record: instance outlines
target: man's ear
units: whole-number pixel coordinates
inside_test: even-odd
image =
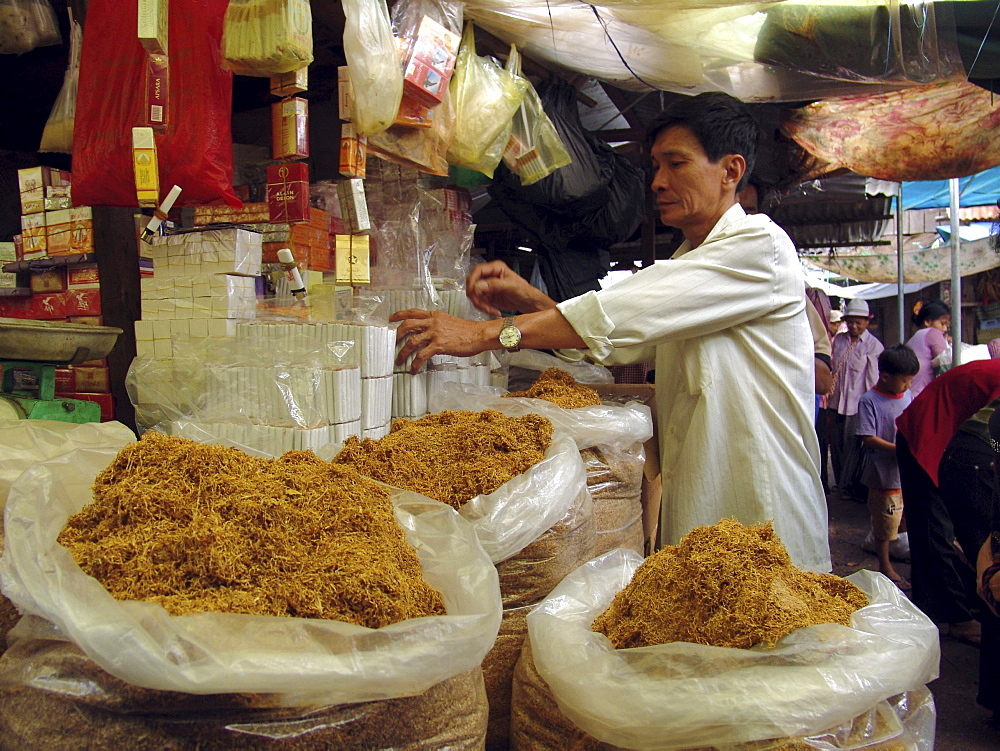
[[[724,169],[723,186],[731,189],[735,192],[739,183],[746,171],[746,160],[741,154],[728,154],[721,158],[721,165]]]

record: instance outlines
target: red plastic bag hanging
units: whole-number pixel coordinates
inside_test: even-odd
[[[170,0],[168,28],[169,88],[167,126],[158,129],[155,137],[158,153],[161,200],[175,183],[183,189],[177,206],[221,202],[237,207],[241,205],[232,188],[233,169],[231,127],[232,73],[220,69],[220,44],[223,20],[228,0]],[[106,0],[90,0],[85,24],[74,135],[73,174],[73,198],[75,205],[138,206],[132,167],[132,128],[145,126],[147,54],[137,38],[137,4]]]

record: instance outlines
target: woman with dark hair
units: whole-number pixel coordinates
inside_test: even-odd
[[[919,301],[914,308],[912,321],[918,330],[906,343],[915,352],[920,363],[920,370],[914,378],[910,388],[911,393],[914,398],[934,379],[933,359],[944,351],[948,343],[946,335],[951,326],[951,313],[949,307],[939,299],[929,301]]]

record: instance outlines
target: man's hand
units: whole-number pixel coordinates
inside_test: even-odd
[[[409,370],[411,374],[416,374],[433,355],[442,354],[457,356],[472,356],[492,348],[487,330],[490,326],[497,330],[492,339],[498,338],[500,321],[477,322],[461,319],[439,311],[409,309],[393,313],[389,318],[389,322],[402,322],[396,331],[397,342],[404,341],[403,345],[394,363],[402,365],[411,354],[416,354]]]
[[[493,261],[473,267],[466,281],[466,294],[476,308],[495,317],[500,317],[503,310],[524,313],[535,312],[555,307],[556,303],[512,270],[503,261]]]

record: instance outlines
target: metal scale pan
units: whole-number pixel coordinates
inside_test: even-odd
[[[0,419],[52,419],[76,423],[100,420],[99,406],[87,401],[54,397],[55,367],[77,364],[105,357],[113,348],[122,329],[115,327],[5,318],[0,318],[0,366],[3,370],[0,392]],[[30,389],[20,388],[14,377],[17,371],[29,371],[35,375],[35,382]]]

